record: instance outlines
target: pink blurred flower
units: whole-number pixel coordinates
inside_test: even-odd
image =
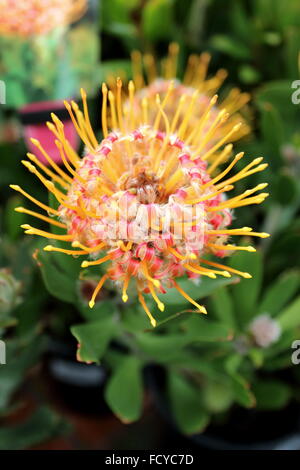
[[[55,142],[55,138],[53,134],[48,128],[45,122],[51,118],[51,112],[58,116],[63,123],[65,136],[73,148],[78,148],[79,140],[78,135],[62,101],[46,101],[40,102],[32,103],[21,108],[20,112],[23,125],[23,135],[28,149],[32,154],[33,152],[43,164],[48,165],[48,160],[42,152],[32,143],[31,139],[37,139],[42,145],[45,151],[51,156],[52,160],[59,164],[62,162],[60,154]]]

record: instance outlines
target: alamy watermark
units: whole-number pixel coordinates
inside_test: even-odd
[[[300,80],[296,80],[292,82],[291,87],[292,89],[296,89],[295,90],[292,94],[291,99],[293,104],[297,105],[300,104]]]
[[[5,365],[6,363],[6,345],[4,341],[0,340],[0,365]]]
[[[199,205],[175,205],[170,207],[168,204],[163,205],[157,204],[141,204],[132,210],[125,199],[119,207],[115,206],[110,207],[109,215],[92,223],[91,228],[103,240],[130,240],[137,243],[157,241],[164,239],[164,235],[171,236],[175,240],[185,240],[189,245],[190,249],[202,249],[204,242],[204,225],[205,216],[203,207]]]
[[[0,104],[2,105],[6,104],[6,85],[4,81],[0,80]]]
[[[291,357],[291,362],[295,365],[299,365],[300,363],[300,340],[294,340],[291,346],[291,348],[295,350],[292,354]]]

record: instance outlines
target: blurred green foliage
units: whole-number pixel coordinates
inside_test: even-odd
[[[19,163],[25,152],[22,142],[1,144],[0,196],[2,201],[0,268],[5,269],[7,286],[5,314],[0,310],[0,338],[7,338],[9,364],[0,368],[0,414],[8,413],[13,402],[12,397],[33,364],[40,360],[45,327],[48,333],[68,335],[70,323],[72,333],[80,345],[78,353],[81,361],[109,364],[112,373],[107,383],[105,398],[112,411],[126,423],[138,419],[142,411],[143,391],[142,369],[149,364],[157,364],[164,368],[166,377],[165,393],[179,429],[188,434],[203,431],[218,414],[228,414],[233,404],[248,408],[276,410],[285,406],[291,400],[299,400],[300,386],[294,380],[291,359],[291,343],[300,335],[300,278],[298,267],[300,256],[300,115],[299,106],[292,103],[292,82],[299,78],[298,57],[300,46],[300,6],[298,0],[191,0],[111,0],[102,2],[101,21],[103,60],[97,69],[99,83],[109,75],[130,74],[129,53],[135,48],[145,51],[153,51],[160,57],[166,53],[168,42],[176,40],[180,44],[179,77],[182,73],[188,53],[206,50],[213,54],[211,73],[222,67],[229,71],[228,82],[252,93],[253,135],[235,146],[252,156],[264,156],[269,165],[263,176],[254,176],[238,185],[239,192],[262,181],[269,181],[271,197],[263,206],[236,211],[238,226],[253,226],[259,231],[270,232],[272,236],[257,244],[257,254],[239,253],[232,258],[232,266],[252,274],[252,280],[226,279],[217,280],[203,279],[199,284],[182,279],[179,283],[189,295],[209,306],[207,316],[191,313],[189,303],[173,289],[164,295],[165,312],[159,314],[157,329],[153,330],[133,295],[126,308],[118,299],[110,283],[93,310],[89,310],[83,287],[89,283],[93,284],[101,272],[95,269],[82,275],[79,259],[43,251],[39,240],[22,240],[18,227],[24,216],[11,210],[12,206],[21,204],[17,197],[8,194],[7,184],[24,182],[27,191],[45,201],[47,197],[27,175]],[[263,314],[268,314],[281,329],[280,337],[266,348],[257,344],[250,328],[251,322]],[[24,442],[24,427],[16,429],[16,435],[0,431],[0,448],[9,447],[8,439],[15,440],[15,449],[33,445],[36,435]],[[45,322],[49,299],[30,255],[34,252],[44,283],[50,294],[58,299],[56,317],[52,322]],[[56,418],[48,411],[42,410],[31,420],[49,431],[46,437],[51,436],[57,427]],[[290,380],[282,380],[280,372],[289,368]],[[121,351],[114,349],[112,339],[126,348]],[[13,289],[17,293],[13,301],[6,302]]]

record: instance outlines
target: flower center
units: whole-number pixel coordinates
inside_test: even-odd
[[[156,176],[152,173],[146,172],[146,170],[142,170],[135,176],[128,176],[124,183],[124,189],[129,191],[137,195],[139,202],[143,204],[149,204],[161,201],[162,194],[158,180]]]

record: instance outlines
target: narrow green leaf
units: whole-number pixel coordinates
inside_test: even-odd
[[[272,166],[273,170],[278,169],[283,163],[282,158],[280,153],[280,149],[284,141],[284,135],[282,122],[281,117],[279,112],[271,103],[265,102],[261,107],[261,127],[262,133],[264,140],[267,145],[267,155],[268,161],[272,162]]]
[[[228,36],[219,34],[213,36],[210,42],[212,47],[216,50],[228,55],[234,58],[243,60],[251,58],[250,50],[248,46],[235,38]]]
[[[210,320],[207,315],[199,314],[194,314],[189,317],[184,326],[186,333],[195,341],[213,342],[218,341],[230,341],[233,337],[233,333],[234,333],[232,328],[220,322]]]
[[[247,408],[251,408],[255,406],[256,404],[255,396],[254,395],[250,389],[250,386],[248,382],[239,374],[236,373],[231,375],[232,389],[234,393],[236,401],[242,406],[246,407]]]
[[[299,287],[300,283],[300,271],[290,271],[280,276],[267,290],[258,308],[258,313],[268,313],[272,315],[275,315],[280,312],[280,311],[292,297],[296,292]]]
[[[286,330],[294,328],[300,325],[300,295],[296,300],[283,311],[277,318],[283,330]]]
[[[217,289],[233,283],[236,281],[236,277],[228,278],[211,279],[203,277],[196,281],[193,281],[189,279],[181,279],[177,282],[183,290],[191,297],[195,300],[197,300],[208,296]],[[189,301],[184,298],[175,288],[167,290],[167,293],[161,296],[161,299],[166,306],[170,305],[190,305],[192,309],[192,307]]]
[[[250,253],[241,251],[234,256],[233,256],[230,264],[232,267],[241,271],[250,273],[252,277],[251,279],[246,279],[242,278],[239,283],[233,286],[232,292],[234,300],[236,312],[241,326],[245,326],[257,312],[256,311],[256,303],[260,292],[262,280],[262,258],[260,252]]]
[[[232,299],[229,291],[225,288],[220,288],[213,292],[210,298],[213,308],[213,312],[220,321],[225,325],[235,328],[236,326],[236,322],[234,316],[234,309]]]

